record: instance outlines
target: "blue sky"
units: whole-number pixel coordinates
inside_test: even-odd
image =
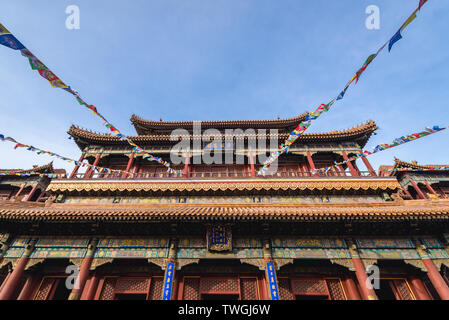
[[[329,102],[342,88],[369,55],[375,52],[390,37],[417,6],[418,0],[319,0],[311,1],[289,0],[135,0],[131,1],[45,0],[15,0],[1,3],[0,21],[23,42],[26,46],[64,81],[78,91],[87,102],[95,105],[104,116],[125,134],[136,134],[128,118],[134,113],[146,119],[191,120],[273,119],[293,116],[316,108],[319,104]],[[372,119],[381,127],[366,147],[390,141],[402,135],[419,131],[430,125],[448,126],[447,92],[449,87],[449,43],[446,38],[449,28],[449,1],[429,0],[416,19],[403,33],[403,39],[396,44],[390,53],[385,49],[368,68],[357,85],[349,89],[345,97],[311,126],[307,132],[316,132],[345,129]],[[72,123],[99,132],[107,132],[100,120],[75,102],[72,96],[60,89],[54,89],[31,68],[19,52],[0,46],[0,132],[25,143],[77,159],[81,152],[66,133]],[[422,163],[449,164],[448,132],[444,131],[369,158],[375,168],[382,164],[392,164],[394,156],[406,161],[416,160]],[[48,163],[52,158],[23,150],[14,150],[11,142],[0,143],[0,168],[28,168],[35,164]],[[73,4],[80,6],[81,23],[79,31],[65,29],[66,7]],[[368,30],[365,26],[367,5],[377,5],[380,9],[380,30]],[[71,170],[71,165],[55,159],[55,166]]]

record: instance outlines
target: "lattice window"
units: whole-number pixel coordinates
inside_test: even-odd
[[[200,292],[199,287],[200,289],[200,278],[190,278],[186,277],[185,276],[184,281],[183,300],[200,300]]]
[[[161,300],[162,298],[162,292],[164,283],[163,282],[163,277],[153,277],[151,280],[149,296],[149,300]]]
[[[44,279],[41,284],[37,293],[35,296],[34,300],[46,300],[52,288],[55,281],[55,279],[53,278],[44,278]]]
[[[293,295],[291,291],[290,284],[290,280],[286,278],[278,278],[278,286],[279,296],[281,300],[294,300]]]
[[[146,294],[148,290],[149,279],[131,279],[133,278],[128,279],[124,278],[126,279],[118,279],[116,284],[115,287],[115,292],[138,293],[144,293]]]
[[[292,280],[292,284],[293,292],[296,294],[303,294],[318,293],[326,295],[328,294],[326,286],[324,280],[318,279],[294,279]]]
[[[397,280],[393,280],[393,282],[396,288],[402,299],[403,300],[414,300],[414,298],[409,288],[405,279],[395,279]]]
[[[347,300],[344,294],[343,287],[342,287],[340,279],[326,279],[326,281],[329,291],[331,299],[332,300]]]
[[[239,286],[237,278],[219,279],[213,279],[203,278],[205,279],[201,279],[201,293],[239,293]]]
[[[257,284],[257,278],[240,278],[241,298],[243,300],[258,300],[259,298]]]
[[[114,289],[117,279],[115,278],[105,278],[101,294],[100,295],[99,300],[113,300],[114,298]]]

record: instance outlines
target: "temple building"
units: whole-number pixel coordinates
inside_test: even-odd
[[[195,133],[195,122],[148,121],[134,115],[130,118],[138,135],[128,137],[150,154],[169,161],[170,151],[178,142],[169,137],[173,130],[182,128],[193,147],[181,155],[184,163],[172,164],[172,168],[183,170],[182,175],[167,172],[167,168],[136,153],[127,142],[112,135],[97,133],[73,125],[68,132],[81,151],[80,159],[95,165],[121,171],[108,173],[75,167],[69,176],[52,179],[45,191],[50,197],[44,201],[34,201],[36,196],[12,200],[16,191],[1,194],[6,198],[0,202],[0,300],[56,300],[60,299],[103,300],[314,300],[449,300],[449,282],[446,269],[449,264],[449,208],[447,177],[437,172],[390,172],[386,166],[377,173],[366,158],[322,172],[316,170],[347,159],[361,151],[378,127],[373,121],[342,131],[303,134],[279,160],[274,175],[257,176],[261,163],[256,159],[275,150],[266,135],[265,147],[248,148],[250,139],[261,138],[261,130],[277,130],[280,142],[306,117],[306,113],[290,119],[201,122],[201,133]],[[224,134],[226,129],[239,129],[231,141],[212,144],[200,136],[210,128]],[[211,150],[224,158],[244,158],[242,162],[205,164],[198,160]],[[366,285],[378,274],[374,287]],[[417,165],[396,161],[395,166]],[[24,188],[19,194],[30,194]]]
[[[66,176],[66,173],[64,169],[54,169],[52,161],[46,165],[40,166],[35,165],[32,169],[0,169],[0,200],[6,201],[7,200],[13,200],[17,199],[22,201],[35,202],[44,202],[52,195],[46,191],[52,177],[42,176],[39,174],[53,174],[62,178]]]

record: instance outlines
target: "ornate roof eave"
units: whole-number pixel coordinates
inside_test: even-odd
[[[374,121],[370,120],[365,123],[352,128],[340,131],[333,131],[322,133],[305,133],[299,138],[297,143],[324,142],[357,141],[362,148],[373,133],[378,127]],[[82,151],[87,146],[91,144],[104,145],[127,145],[126,141],[123,140],[110,134],[99,133],[80,128],[74,125],[69,128],[68,134],[73,137],[75,141]],[[138,144],[142,144],[160,142],[170,142],[170,135],[164,134],[153,134],[151,135],[127,136],[133,141]],[[257,138],[258,134],[254,135],[236,135],[236,138],[240,137],[243,138]],[[286,139],[289,134],[279,134],[278,136],[280,140]],[[192,140],[192,134],[185,138]]]
[[[410,162],[406,162],[401,160],[397,158],[394,159],[395,163],[393,167],[394,168],[402,168],[421,169],[426,169],[433,168],[437,166],[443,167],[449,167],[449,165],[419,165],[416,161]],[[439,170],[434,170],[437,171]]]
[[[283,129],[289,128],[297,125],[306,118],[308,112],[304,112],[303,114],[290,118],[270,120],[242,120],[220,121],[201,121],[201,128],[215,128],[219,129],[226,128],[243,128],[241,129],[250,128],[264,128],[268,129],[272,128]],[[139,135],[145,135],[149,133],[149,131],[160,130],[171,130],[181,128],[192,130],[194,121],[160,121],[146,120],[134,114],[133,114],[130,119],[136,130]]]
[[[55,204],[45,207],[33,207],[20,204],[16,206],[4,207],[0,208],[0,220],[9,221],[83,222],[87,221],[132,222],[170,220],[252,220],[301,221],[334,221],[349,220],[354,222],[358,221],[375,221],[442,220],[449,221],[449,200],[406,200],[400,202],[378,203],[358,203],[309,205],[297,204],[173,204],[121,205],[73,205]]]
[[[401,187],[395,178],[371,179],[361,178],[363,179],[333,180],[320,180],[322,179],[310,180],[254,180],[247,181],[237,180],[228,181],[218,180],[162,180],[158,181],[150,180],[95,180],[91,181],[61,180],[52,180],[46,191],[58,192],[62,193],[69,192],[104,192],[125,191],[148,192],[185,191],[189,192],[194,191],[235,191],[286,190],[382,190],[396,190]]]
[[[29,169],[0,169],[0,172],[11,171],[13,171],[17,173],[28,173],[33,171],[39,173],[54,173],[53,162],[52,160],[50,163],[41,166],[37,166],[33,168]]]

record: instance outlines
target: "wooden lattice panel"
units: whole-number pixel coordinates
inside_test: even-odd
[[[286,278],[278,278],[278,288],[280,300],[294,300],[293,295],[290,288],[290,280]]]
[[[34,299],[35,300],[46,300],[48,295],[50,292],[52,288],[53,282],[54,284],[54,279],[50,278],[45,278],[41,284],[37,293]]]
[[[200,300],[200,293],[199,289],[200,285],[200,278],[186,278],[188,277],[184,278],[184,282],[183,299],[186,300]]]
[[[100,300],[113,300],[114,296],[114,289],[116,281],[116,278],[105,278],[103,286],[102,291],[100,295]]]
[[[326,281],[328,288],[330,294],[331,300],[346,300],[346,298],[344,294],[343,288],[339,279],[326,279]]]
[[[294,294],[307,294],[314,293],[327,294],[326,284],[325,284],[324,280],[318,279],[295,279],[293,280],[292,281],[292,285]]]
[[[244,300],[259,300],[257,284],[257,279],[255,278],[241,278],[240,281],[241,295],[241,299]]]
[[[406,280],[402,279],[398,279],[393,281],[403,301],[404,300],[414,300],[414,299],[407,284]]]
[[[115,292],[137,293],[147,293],[149,279],[118,279],[115,288]]]
[[[237,278],[219,279],[211,279],[205,278],[201,280],[201,293],[239,293],[239,287],[238,280]]]
[[[160,300],[162,299],[163,281],[163,277],[153,277],[151,280],[149,296],[149,300]]]

